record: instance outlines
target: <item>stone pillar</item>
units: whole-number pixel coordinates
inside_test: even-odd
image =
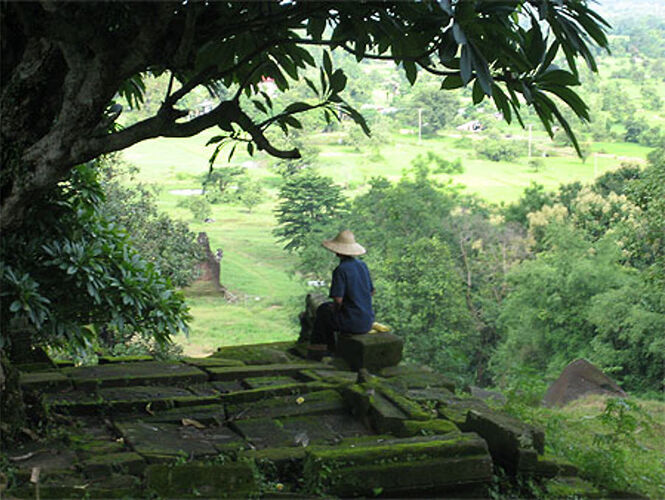
[[[220,262],[223,256],[223,251],[219,248],[215,254],[211,251],[208,237],[205,232],[200,232],[197,237],[197,241],[202,247],[204,254],[203,260],[198,264],[199,274],[197,281],[208,281],[213,283],[218,288],[222,288],[220,280]]]

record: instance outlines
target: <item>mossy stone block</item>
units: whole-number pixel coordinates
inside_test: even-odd
[[[93,389],[105,387],[133,386],[162,383],[160,384],[177,385],[202,383],[208,381],[208,375],[203,371],[197,368],[183,363],[172,362],[145,361],[147,362],[117,363],[84,367],[65,368],[61,371],[70,378],[77,389]]]
[[[451,421],[442,419],[435,419],[426,421],[416,420],[404,420],[400,429],[398,430],[397,435],[401,437],[408,437],[420,435],[443,435],[449,433],[461,433],[460,429]]]
[[[207,367],[206,370],[210,375],[211,380],[216,381],[222,381],[246,379],[252,377],[296,376],[300,370],[305,370],[320,367],[320,364],[296,364],[291,363],[287,364],[253,365],[249,366],[227,367]]]
[[[185,363],[203,369],[209,367],[224,367],[243,366],[246,364],[242,361],[237,359],[230,359],[214,356],[203,358],[186,357],[181,360]]]
[[[168,457],[176,458],[181,456],[194,457],[214,456],[220,453],[220,450],[239,449],[244,448],[244,442],[241,437],[227,427],[223,426],[208,427],[204,429],[198,429],[194,427],[174,424],[145,422],[116,422],[117,429],[132,448],[151,462],[153,458]]]
[[[475,434],[447,434],[447,435],[388,440],[380,443],[361,445],[354,447],[316,447],[310,450],[305,462],[304,473],[311,483],[318,484],[326,492],[341,496],[374,496],[378,490],[384,495],[415,494],[426,492],[434,492],[440,495],[454,491],[463,486],[489,483],[492,475],[492,463],[485,441]]]
[[[71,382],[68,377],[67,377],[58,371],[37,371],[35,372],[20,372],[19,379],[20,386],[24,390],[38,391],[42,392],[44,391],[64,389],[70,387],[71,387]]]
[[[121,472],[134,475],[138,475],[142,473],[146,465],[142,456],[134,452],[122,452],[120,453],[111,453],[94,456],[82,462],[80,465],[81,470],[90,478],[97,478],[107,476],[114,472]]]
[[[345,336],[343,335],[339,338],[336,351],[336,355],[346,361],[354,371],[365,368],[371,371],[377,371],[385,367],[397,365],[402,360],[403,339],[391,333],[378,333],[376,334],[368,334]]]
[[[225,407],[221,404],[206,405],[179,407],[172,408],[160,411],[155,411],[153,416],[145,416],[141,419],[145,422],[160,423],[172,423],[181,424],[183,419],[192,419],[206,426],[222,425],[226,419]]]
[[[124,444],[115,440],[98,440],[97,439],[73,444],[72,446],[76,451],[77,455],[84,460],[97,455],[103,455],[120,453],[125,449]]]
[[[544,435],[542,431],[512,417],[494,412],[481,412],[470,410],[464,423],[461,427],[465,432],[476,432],[486,440],[493,458],[497,462],[501,464],[512,473],[532,471],[536,464],[538,453],[544,453]]]
[[[403,411],[380,393],[375,393],[369,398],[370,404],[369,416],[373,427],[378,433],[398,433],[402,427],[404,421],[409,419],[409,415]]]
[[[258,495],[259,489],[250,464],[242,462],[237,463],[215,464],[193,463],[174,466],[161,464],[149,465],[145,472],[147,490],[165,498],[246,498]]]
[[[153,356],[147,355],[123,355],[121,356],[99,356],[98,360],[99,364],[122,363],[141,362],[154,360]]]
[[[342,398],[338,392],[333,390],[312,392],[304,395],[295,395],[281,396],[248,404],[228,404],[227,409],[229,417],[234,420],[253,418],[278,418],[305,415],[314,415],[343,412],[345,408]]]
[[[221,358],[238,360],[248,365],[287,364],[303,362],[302,359],[289,353],[294,344],[293,342],[277,342],[273,343],[222,347],[218,351],[210,356],[210,358]]]
[[[295,383],[298,381],[294,378],[289,376],[283,375],[278,376],[250,377],[243,379],[244,385],[249,389],[254,389],[264,387],[284,385],[289,384]]]
[[[225,403],[229,404],[233,404],[253,402],[272,398],[280,396],[295,395],[300,395],[312,392],[324,390],[333,389],[334,386],[321,382],[308,382],[306,383],[299,383],[276,386],[271,386],[254,389],[231,392],[220,395],[220,399]]]
[[[373,389],[366,388],[359,384],[356,384],[343,388],[342,395],[343,399],[347,408],[351,414],[359,418],[366,416],[369,412],[370,408],[370,396],[377,391]]]

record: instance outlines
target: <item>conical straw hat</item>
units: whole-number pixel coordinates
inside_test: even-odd
[[[366,252],[365,248],[357,243],[356,243],[354,234],[349,230],[340,231],[335,238],[331,240],[325,240],[321,243],[324,247],[331,251],[342,255],[353,256],[365,254]]]

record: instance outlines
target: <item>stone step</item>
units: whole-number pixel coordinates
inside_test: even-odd
[[[206,372],[210,375],[210,379],[214,381],[225,381],[245,379],[255,377],[286,376],[298,377],[299,371],[320,368],[322,364],[298,364],[290,363],[286,364],[254,365],[231,367],[226,366],[222,367],[205,367]]]
[[[208,375],[200,369],[183,363],[171,362],[145,361],[146,362],[115,363],[93,366],[64,368],[60,371],[69,378],[77,389],[86,390],[107,387],[132,386],[153,384],[176,385],[202,383],[208,381]]]
[[[353,447],[313,447],[306,458],[304,469],[307,476],[324,478],[323,491],[344,497],[355,496],[398,495],[407,493],[411,496],[423,493],[439,495],[456,492],[469,488],[483,487],[491,482],[492,472],[492,461],[485,442],[477,434],[467,433],[388,440],[378,443],[359,444]],[[323,471],[334,471],[327,474]]]
[[[202,498],[226,498],[230,496],[234,498],[258,498],[260,490],[251,465],[247,462],[216,464],[194,462],[175,467],[165,464],[150,465],[145,471],[146,485],[148,490],[164,498],[178,498],[198,496]]]
[[[314,444],[333,444],[347,438],[369,435],[373,433],[351,416],[347,414],[328,414],[325,415],[278,418],[262,418],[232,421],[230,426],[249,441],[255,448],[260,449],[275,447],[307,447]]]
[[[208,404],[220,401],[218,396],[198,396],[184,388],[165,386],[133,386],[131,387],[115,387],[100,389],[94,392],[78,391],[45,395],[44,400],[45,405],[54,411],[71,415],[116,414],[130,412],[140,412],[148,416],[152,412],[178,406],[188,406]]]
[[[211,426],[200,429],[195,427],[176,424],[147,422],[116,422],[115,427],[128,445],[150,463],[157,463],[174,460],[179,457],[190,458],[214,457],[222,453],[235,454],[239,450],[248,447],[242,437],[228,427],[224,426]]]
[[[255,418],[276,418],[305,415],[314,415],[330,413],[343,413],[345,409],[344,403],[339,393],[333,390],[327,390],[308,393],[303,395],[296,395],[280,396],[250,404],[228,404],[227,408],[229,419],[236,420]]]

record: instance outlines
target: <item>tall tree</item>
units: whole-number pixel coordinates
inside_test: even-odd
[[[571,88],[579,84],[576,60],[581,57],[592,70],[596,70],[592,44],[607,48],[606,22],[587,6],[587,0],[429,0],[421,2],[294,2],[2,2],[0,17],[1,48],[0,79],[1,218],[0,229],[14,229],[24,224],[31,201],[52,189],[77,165],[152,137],[186,137],[217,125],[222,131],[215,141],[245,141],[250,152],[257,148],[277,157],[296,158],[298,150],[279,150],[266,139],[265,130],[275,124],[286,130],[301,125],[293,115],[316,108],[346,114],[364,126],[363,118],[339,96],[347,81],[343,71],[334,69],[327,52],[322,59],[320,83],[309,82],[314,96],[310,101],[293,103],[282,109],[272,109],[269,96],[251,101],[264,116],[253,120],[240,103],[241,93],[260,96],[260,81],[270,76],[282,92],[309,66],[318,65],[305,47],[316,45],[349,52],[360,58],[389,59],[399,64],[412,84],[420,68],[441,77],[444,90],[472,84],[475,103],[490,95],[507,120],[519,115],[522,101],[533,107],[549,132],[555,119],[573,136],[555,98],[562,100],[582,119],[588,119],[587,106]],[[140,103],[144,91],[143,77],[167,74],[171,78],[157,113],[123,129],[111,126],[121,109],[114,99],[121,95],[134,105]],[[189,93],[202,86],[221,97],[210,111],[192,118],[183,106]],[[565,54],[567,70],[551,64],[555,56]]]

